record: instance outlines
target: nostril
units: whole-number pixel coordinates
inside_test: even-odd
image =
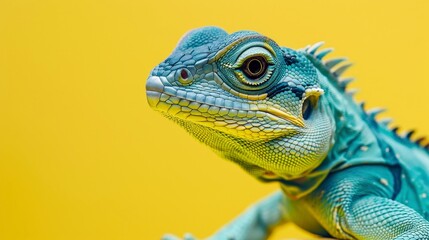
[[[184,69],[182,69],[180,73],[180,74],[182,78],[183,79],[187,79],[189,76],[186,70]]]
[[[186,68],[183,68],[176,71],[175,76],[176,80],[180,82],[181,84],[186,86],[187,85],[191,84],[193,81],[193,76],[191,72]]]

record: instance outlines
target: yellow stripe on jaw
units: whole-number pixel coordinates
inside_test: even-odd
[[[286,120],[292,123],[297,126],[302,127],[306,126],[305,125],[302,119],[299,118],[285,112],[273,107],[269,106],[265,109],[260,111],[266,112],[281,118]]]

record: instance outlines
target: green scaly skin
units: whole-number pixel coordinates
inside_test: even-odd
[[[145,85],[150,106],[178,124],[221,156],[236,163],[251,175],[264,182],[280,182],[281,190],[251,208],[208,239],[265,239],[274,227],[286,222],[291,221],[310,232],[323,236],[341,239],[429,239],[429,176],[429,152],[417,143],[409,141],[412,132],[401,138],[384,123],[378,123],[374,118],[379,110],[364,112],[363,106],[355,103],[350,93],[344,91],[350,79],[339,80],[339,76],[349,65],[342,65],[343,59],[321,60],[331,49],[319,50],[321,43],[299,50],[280,47],[272,40],[255,32],[245,31],[229,34],[215,26],[193,30],[183,37],[171,56],[153,70]],[[166,235],[163,239],[178,239],[171,235]],[[195,239],[190,234],[184,239]]]

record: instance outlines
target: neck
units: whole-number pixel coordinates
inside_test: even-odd
[[[386,164],[385,149],[382,142],[379,142],[376,129],[378,126],[373,119],[369,121],[370,116],[365,113],[361,106],[357,105],[349,94],[335,84],[336,79],[330,79],[332,76],[319,72],[319,77],[322,87],[325,91],[319,102],[321,108],[330,116],[333,128],[330,151],[327,156],[320,165],[306,174],[301,178],[291,181],[282,181],[283,190],[292,198],[299,198],[309,193],[318,187],[321,183],[330,173],[349,167],[364,164]]]
[[[327,77],[322,77],[324,88],[327,89],[325,99],[322,104],[331,111],[330,115],[335,129],[333,136],[332,146],[328,155],[324,162],[318,168],[324,168],[330,171],[345,167],[343,165],[348,166],[360,163],[375,163],[384,160],[383,147],[378,140],[376,128],[379,127],[374,120],[353,100],[352,96],[347,93],[343,90],[333,85]]]

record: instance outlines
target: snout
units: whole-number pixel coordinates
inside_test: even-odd
[[[147,100],[149,104],[152,108],[156,108],[156,107],[160,100],[162,94],[164,90],[164,86],[162,83],[160,78],[156,76],[151,76],[147,79],[146,86],[146,90]]]

